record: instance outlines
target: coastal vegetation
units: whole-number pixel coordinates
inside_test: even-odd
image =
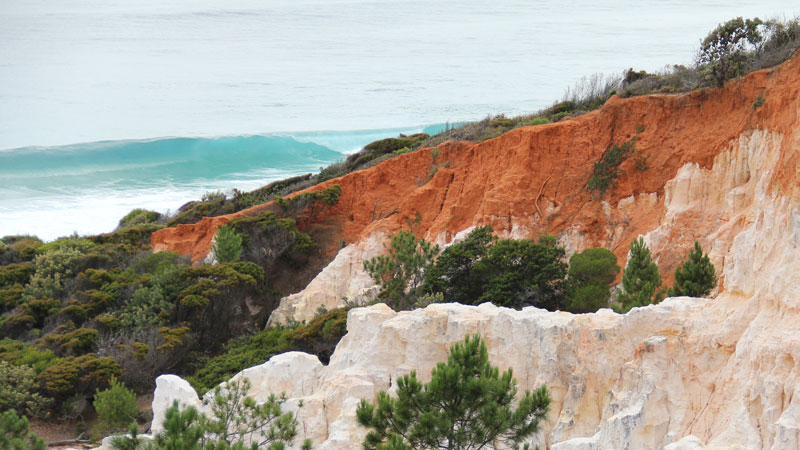
[[[295,196],[296,192],[421,148],[430,148],[432,164],[441,156],[437,145],[449,140],[485,141],[522,126],[542,126],[571,118],[601,107],[610,97],[680,92],[723,85],[727,80],[784,61],[800,46],[800,21],[733,20],[719,26],[704,40],[695,66],[676,66],[656,74],[630,70],[618,77],[588,77],[554,105],[532,115],[516,117],[495,116],[433,135],[418,134],[380,140],[319,172],[279,181],[249,192],[209,193],[199,201],[186,204],[173,217],[137,208],[121,219],[115,232],[96,236],[70,236],[47,243],[33,236],[7,236],[0,239],[0,382],[1,438],[17,439],[36,449],[40,441],[30,433],[27,418],[71,418],[78,421],[95,413],[112,418],[101,426],[118,429],[131,414],[130,396],[121,389],[142,393],[151,390],[154,377],[167,371],[187,376],[200,393],[208,391],[241,370],[292,349],[316,353],[325,364],[345,331],[347,309],[323,311],[312,321],[265,329],[267,319],[281,297],[300,289],[330,260],[312,224],[337,204],[343,191],[337,184]],[[589,249],[566,258],[566,250],[551,236],[527,240],[499,239],[487,226],[476,228],[466,239],[443,250],[408,231],[393,236],[389,253],[367,261],[363,267],[382,288],[377,299],[397,309],[410,309],[434,302],[493,303],[514,308],[530,306],[583,313],[611,306],[623,312],[660,301],[666,295],[708,296],[718,282],[712,264],[697,242],[687,261],[675,271],[675,285],[667,292],[643,238],[633,241],[616,300],[613,286],[620,269],[615,255],[606,249]],[[193,266],[187,257],[167,252],[153,253],[149,237],[158,229],[243,210],[272,201],[271,205],[243,214],[219,229],[214,250],[220,264]],[[647,170],[647,160],[638,160],[635,138],[610,145],[595,163],[586,186],[601,194],[614,187],[622,163],[632,156],[639,170]],[[198,415],[173,409],[168,418],[173,430],[195,433]],[[395,433],[369,415],[365,406],[362,423],[375,429],[375,446]],[[387,395],[376,408],[397,407]],[[105,392],[115,392],[111,408],[104,398]],[[764,106],[765,97],[756,98],[753,108]],[[127,397],[119,411],[113,403]],[[408,377],[408,386],[424,387]]]

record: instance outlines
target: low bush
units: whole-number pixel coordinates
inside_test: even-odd
[[[127,388],[115,379],[111,379],[109,388],[104,390],[96,389],[93,404],[98,416],[98,431],[105,433],[126,430],[130,424],[135,423],[138,412],[135,393]]]
[[[0,361],[0,410],[14,409],[26,415],[38,417],[43,415],[52,405],[52,400],[41,396],[38,392],[38,385],[35,380],[36,372],[30,365],[13,365],[6,361]]]
[[[112,378],[118,378],[122,375],[120,366],[110,357],[99,357],[93,353],[76,357],[69,357],[61,359],[37,375],[36,379],[40,382],[45,393],[49,396],[62,400],[72,395],[79,394],[90,396],[95,388],[103,388],[108,387]]]
[[[59,360],[51,350],[43,350],[33,345],[8,338],[0,339],[0,360],[5,361],[13,365],[20,366],[25,365],[33,368],[37,374],[55,363]]]
[[[119,221],[118,228],[123,228],[138,225],[154,223],[158,222],[161,217],[160,213],[139,208],[137,208],[130,212]]]

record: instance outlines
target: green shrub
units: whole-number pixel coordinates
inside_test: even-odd
[[[706,297],[717,284],[717,279],[714,267],[707,255],[704,255],[698,242],[695,241],[694,248],[690,253],[687,261],[677,268],[674,275],[675,282],[670,292],[670,296]]]
[[[417,240],[413,233],[401,231],[392,237],[389,255],[380,255],[364,262],[364,269],[382,289],[380,298],[396,310],[406,310],[414,307],[418,299],[422,294],[423,275],[432,264],[439,251],[438,245],[432,245],[423,239]]]
[[[287,332],[287,338],[292,344],[292,349],[314,354],[319,357],[323,364],[327,364],[337,344],[346,333],[347,309],[336,309],[331,311],[325,312],[312,319],[309,323]]]
[[[281,328],[269,328],[254,335],[245,335],[232,339],[226,344],[224,353],[199,365],[200,369],[189,380],[194,387],[201,395],[210,389],[228,379],[245,368],[255,366],[265,362],[275,355],[290,350],[291,346],[288,338],[289,330]]]
[[[551,122],[545,117],[535,117],[528,123],[533,126],[539,125],[548,124]]]
[[[35,271],[34,267],[29,263],[21,263],[17,264],[11,264],[3,266],[0,266],[0,287],[9,287],[18,284],[23,285],[27,283]]]
[[[621,174],[619,167],[635,150],[635,145],[636,137],[630,140],[621,144],[615,144],[605,150],[603,154],[599,160],[593,164],[592,174],[587,185],[590,191],[598,190],[602,195],[609,188],[613,186],[617,177]]]
[[[90,352],[95,348],[99,334],[97,330],[86,328],[77,328],[73,322],[70,321],[65,324],[60,326],[53,332],[40,339],[40,341],[56,349],[65,354],[78,355]]]
[[[625,268],[622,279],[623,290],[619,295],[618,299],[621,305],[619,312],[627,312],[632,308],[659,302],[662,298],[658,290],[662,282],[657,265],[652,261],[649,249],[645,246],[643,238],[639,237],[631,243],[629,259]]]
[[[753,105],[753,109],[756,109],[762,107],[765,102],[765,98],[762,96],[758,96],[754,101]]]
[[[13,365],[21,366],[24,365],[33,367],[37,374],[48,367],[56,363],[58,359],[51,350],[41,350],[35,346],[30,344],[8,338],[5,338],[0,341],[0,360],[5,361]]]
[[[565,292],[567,266],[563,261],[564,249],[556,245],[555,238],[543,235],[537,243],[532,240],[497,240],[490,225],[474,229],[465,240],[447,247],[437,261],[425,274],[424,291],[430,293],[442,293],[446,300],[466,304],[476,304],[491,302],[497,305],[518,308],[531,305],[551,310],[559,309]]]
[[[102,391],[97,389],[95,393],[93,405],[98,415],[98,425],[101,432],[120,431],[127,429],[130,424],[135,422],[138,412],[135,393],[127,388],[115,379],[112,379],[109,388]]]
[[[123,228],[138,225],[154,223],[158,221],[161,217],[160,213],[139,208],[137,208],[130,212],[119,221],[119,228]]]
[[[14,409],[4,411],[0,417],[0,448],[8,450],[46,450],[47,447],[44,440],[30,430],[27,418],[18,416]]]
[[[200,422],[205,432],[214,437],[203,443],[205,448],[215,449],[220,448],[272,448],[279,449],[291,444],[297,434],[297,423],[294,414],[282,411],[282,406],[286,399],[285,394],[280,397],[271,394],[265,402],[258,404],[247,394],[252,386],[247,377],[239,381],[228,381],[223,388],[219,385],[215,388],[211,397],[204,399],[204,404],[210,408],[210,415],[200,417]],[[305,442],[304,447],[310,445]]]
[[[431,382],[422,384],[417,378],[416,371],[397,379],[397,397],[393,398],[384,391],[378,393],[375,405],[363,399],[357,409],[357,422],[370,430],[363,443],[363,449],[435,449],[442,448],[458,450],[481,448],[488,442],[500,442],[516,447],[539,430],[540,422],[546,419],[551,399],[544,385],[535,392],[526,391],[515,408],[516,382],[510,369],[500,374],[497,368],[489,365],[487,348],[480,337],[476,335],[453,345],[446,363],[440,363],[431,371]]]
[[[610,294],[610,286],[621,269],[617,264],[617,258],[615,254],[603,248],[591,248],[575,254],[570,258],[568,275],[569,279],[569,294],[567,300],[567,311],[578,313],[594,312],[601,308],[607,307]]]
[[[38,392],[38,387],[35,380],[36,372],[31,366],[25,365],[13,365],[6,361],[0,361],[0,410],[4,410],[15,409],[26,415],[37,416],[41,416],[45,411],[51,407],[52,400],[41,396]]]
[[[77,357],[70,357],[61,359],[51,366],[42,371],[37,377],[43,388],[45,393],[53,397],[62,399],[77,393],[89,395],[93,393],[92,389],[108,387],[111,378],[119,378],[122,374],[120,367],[111,357],[99,357],[93,353]]]

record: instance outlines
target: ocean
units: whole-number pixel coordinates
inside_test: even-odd
[[[717,24],[735,16],[792,17],[800,12],[794,1],[749,1],[427,0],[231,0],[227,1],[187,0],[166,2],[159,0],[7,0],[0,5],[0,235],[34,234],[48,240],[64,235],[113,231],[120,217],[135,207],[170,211],[208,191],[255,188],[280,178],[315,171],[378,138],[420,131],[431,125],[476,120],[498,113],[513,115],[533,112],[554,102],[584,75],[619,73],[628,67],[656,71],[670,64],[690,64],[701,39]]]

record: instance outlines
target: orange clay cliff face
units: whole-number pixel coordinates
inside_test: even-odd
[[[611,99],[600,111],[555,124],[518,129],[485,143],[444,143],[436,160],[425,148],[313,188],[339,183],[343,190],[339,203],[320,219],[335,225],[346,244],[303,290],[282,299],[270,320],[275,324],[312,318],[320,306],[331,309],[350,301],[363,301],[375,288],[363,269],[363,260],[385,252],[390,234],[410,227],[418,235],[444,245],[465,236],[476,225],[491,224],[501,235],[520,238],[553,233],[570,252],[601,245],[614,251],[624,265],[631,240],[643,236],[667,280],[696,239],[709,252],[721,281],[712,299],[674,298],[620,315],[607,309],[579,315],[528,308],[518,311],[487,305],[434,304],[419,310],[395,313],[383,304],[349,310],[347,332],[326,367],[313,356],[291,351],[236,376],[250,378],[256,400],[281,391],[304,406],[297,414],[299,427],[319,450],[358,448],[366,432],[354,421],[357,403],[397,384],[391,381],[415,368],[424,381],[436,363],[445,359],[448,347],[468,333],[480,333],[486,341],[491,362],[503,370],[512,367],[521,391],[546,385],[553,398],[550,414],[532,443],[558,450],[657,449],[800,449],[800,85],[800,54],[781,66],[726,83],[725,87],[684,94]],[[647,159],[647,170],[639,171],[632,160],[624,163],[616,187],[603,195],[591,195],[586,186],[593,164],[608,146],[632,139],[638,132],[637,147]],[[221,217],[158,232],[153,238],[154,248],[191,254],[196,262],[205,258],[215,230],[230,217]],[[175,400],[203,408],[188,382],[171,375],[159,376],[153,403],[153,431],[162,430],[164,410]],[[430,180],[432,167],[441,165]]]
[[[310,188],[317,191],[336,183],[343,188],[339,203],[321,218],[338,229],[337,244],[343,240],[349,244],[310,287],[312,291],[284,303],[276,318],[290,312],[298,321],[313,317],[319,305],[331,308],[343,304],[343,298],[359,299],[372,284],[361,268],[363,260],[383,252],[389,236],[403,228],[442,245],[480,225],[490,224],[501,237],[526,238],[544,234],[556,235],[570,253],[592,247],[606,247],[614,252],[623,266],[631,240],[643,234],[668,285],[675,268],[686,256],[696,238],[709,253],[724,285],[724,258],[736,233],[754,219],[743,213],[755,201],[751,180],[761,165],[770,164],[771,178],[758,180],[766,194],[798,195],[798,92],[800,88],[800,56],[772,70],[757,71],[720,89],[701,90],[682,95],[655,95],[623,99],[613,96],[602,109],[564,122],[517,129],[483,143],[452,142],[441,145],[436,159],[427,148],[392,159],[376,166]],[[160,230],[151,237],[154,251],[171,251],[191,256],[196,263],[207,257],[216,230],[235,216],[255,213],[267,207],[262,205],[231,215],[203,219],[199,223]],[[615,186],[602,195],[586,188],[594,164],[608,147],[636,137],[636,148],[646,160],[647,170],[638,169],[632,157],[625,161]],[[758,97],[766,99],[761,107],[753,107]],[[301,310],[290,303],[302,300]]]

